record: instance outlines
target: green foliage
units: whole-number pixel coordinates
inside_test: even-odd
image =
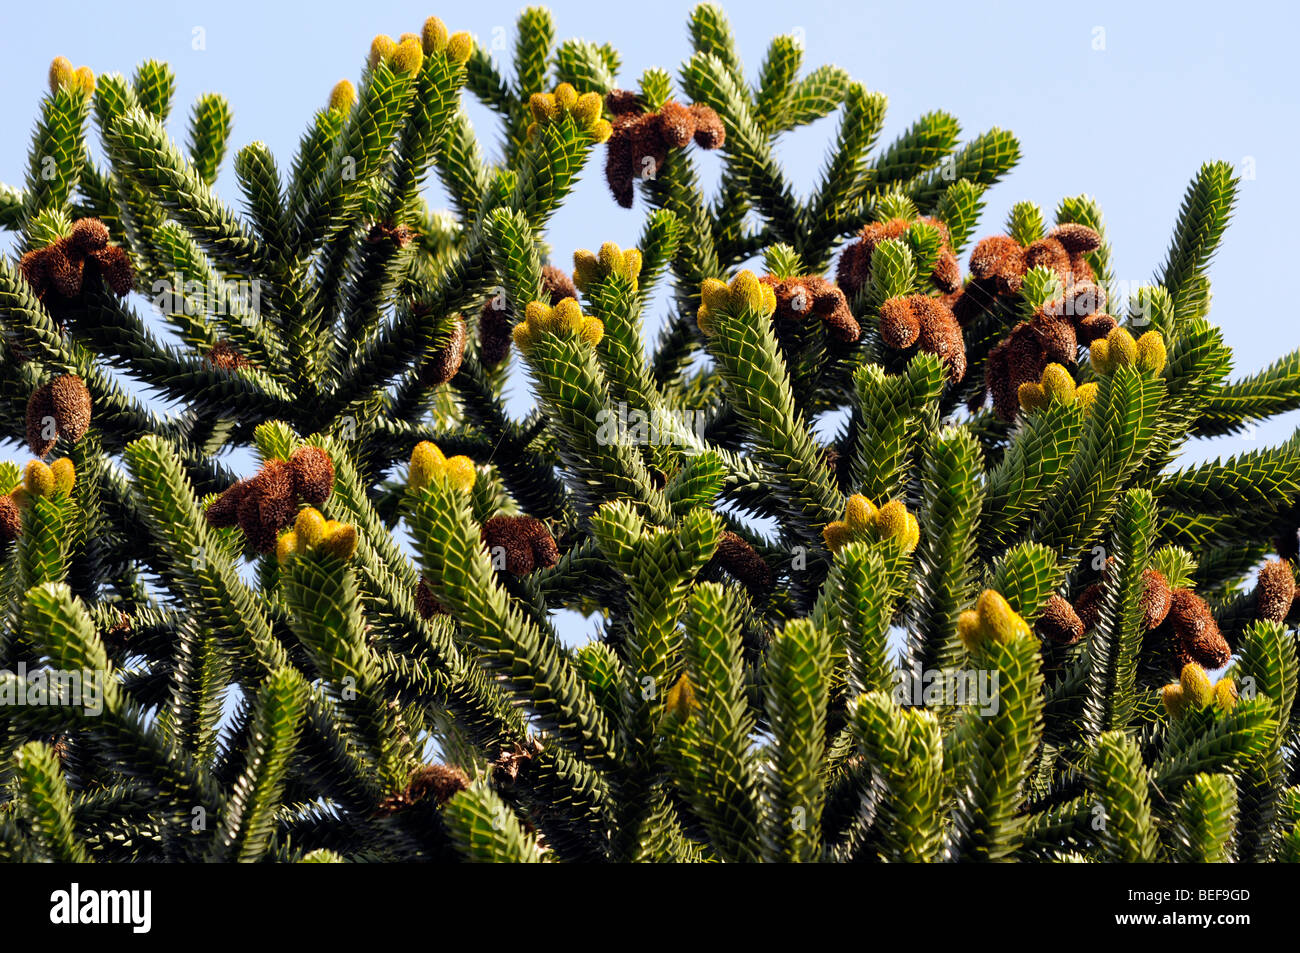
[[[646,214],[635,251],[592,237],[567,289],[569,252],[549,246],[546,226],[608,139],[612,91],[631,86],[612,45],[563,37],[546,9],[525,8],[503,61],[431,19],[420,58],[380,54],[308,121],[293,157],[232,141],[233,109],[216,93],[194,103],[182,147],[167,132],[177,81],[166,63],[56,85],[40,103],[22,187],[0,186],[0,223],[19,255],[0,260],[0,428],[55,467],[0,465],[0,858],[36,861],[368,862],[373,861],[1259,861],[1300,859],[1294,615],[1253,571],[1279,541],[1291,559],[1300,518],[1300,440],[1184,468],[1177,460],[1190,438],[1238,433],[1300,405],[1300,353],[1233,381],[1230,349],[1208,318],[1209,276],[1238,188],[1228,164],[1206,164],[1188,189],[1158,281],[1131,295],[1127,325],[1145,344],[1116,336],[1047,375],[1018,408],[984,409],[994,347],[1064,291],[1059,273],[1041,264],[996,296],[975,283],[975,316],[943,324],[954,259],[977,239],[988,191],[1020,158],[1016,137],[996,127],[964,141],[957,118],[936,108],[881,145],[888,101],[837,66],[810,64],[796,37],[777,36],[749,74],[723,9],[707,2],[691,12],[682,64],[646,69],[631,91],[649,113],[672,101],[714,111],[725,133],[717,194],[705,194],[694,145],[669,148],[635,191]],[[1204,597],[1203,636],[1216,618],[1234,658],[1206,700],[1153,577]],[[777,162],[781,135],[834,114],[832,141],[822,173],[804,191]],[[1078,194],[1056,204],[1055,222],[1098,232],[1086,259],[1102,286],[1116,285],[1100,207]],[[1048,207],[1018,202],[1005,227],[1024,246],[1049,236]],[[538,405],[519,420],[506,412],[516,356]],[[488,106],[501,149],[483,147],[468,117],[466,93]],[[557,611],[594,617],[597,633],[579,646],[560,638]],[[431,210],[422,190],[431,173],[447,188],[451,210]],[[642,325],[665,297],[669,314],[653,350]],[[81,249],[91,216],[106,226],[110,249]],[[214,188],[229,157],[238,194],[233,205]],[[42,704],[11,704],[42,679],[53,688]]]

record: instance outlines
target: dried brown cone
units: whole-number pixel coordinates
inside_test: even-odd
[[[371,244],[376,244],[386,241],[390,241],[398,248],[406,248],[411,242],[415,235],[414,230],[405,224],[377,223],[371,227],[366,240]]]
[[[686,147],[691,141],[695,131],[695,118],[689,107],[672,100],[665,102],[658,112],[658,123],[660,134],[664,143],[671,148],[680,149]]]
[[[1103,591],[1101,582],[1092,584],[1083,590],[1075,599],[1074,608],[1076,614],[1084,626],[1085,631],[1095,628],[1099,617],[1101,596]]]
[[[22,522],[20,508],[10,494],[0,495],[0,545],[5,545],[19,538],[22,532]]]
[[[206,360],[213,368],[231,373],[252,365],[229,341],[221,340],[211,347],[205,357]]]
[[[612,89],[605,95],[605,106],[612,116],[617,117],[629,114],[638,114],[644,111],[637,94],[634,90]]]
[[[103,283],[117,296],[124,296],[130,292],[134,283],[134,272],[128,255],[121,247],[111,245],[89,253],[87,260],[92,261]]]
[[[75,444],[81,440],[89,428],[92,414],[92,401],[91,396],[83,380],[75,375],[67,374],[56,378],[48,384],[53,413],[59,436]]]
[[[534,738],[528,738],[526,746],[517,742],[512,743],[512,747],[501,749],[499,755],[492,762],[493,779],[498,785],[515,782],[523,766],[544,750],[541,742]]]
[[[404,790],[383,800],[376,809],[376,815],[385,816],[410,807],[430,797],[436,806],[441,807],[456,794],[468,788],[470,783],[468,776],[458,767],[442,764],[422,765],[413,772]]]
[[[1173,590],[1168,616],[1175,652],[1182,663],[1194,662],[1208,669],[1220,668],[1231,659],[1231,648],[1223,637],[1208,605],[1191,590],[1180,588]]]
[[[417,585],[415,593],[415,606],[417,611],[422,618],[428,620],[435,616],[448,614],[447,610],[436,597],[426,579],[421,578]]]
[[[52,287],[63,297],[75,297],[81,293],[83,283],[85,258],[79,254],[73,254],[65,239],[57,242],[45,249],[45,265]]]
[[[1077,356],[1077,340],[1072,323],[1064,318],[1041,312],[1032,321],[1018,323],[1008,336],[990,351],[985,370],[985,385],[992,394],[994,409],[1005,420],[1014,420],[1019,410],[1018,390],[1022,383],[1040,381],[1043,371],[1049,363],[1074,364]]]
[[[505,569],[517,576],[524,576],[539,568],[549,568],[559,561],[559,552],[551,533],[541,521],[526,515],[498,515],[490,518],[483,524],[482,535],[484,543],[494,555],[499,550],[505,556]]]
[[[447,383],[454,378],[459,371],[463,361],[467,336],[466,325],[462,317],[456,316],[451,336],[447,343],[426,360],[420,371],[420,382],[427,387],[436,387]]]
[[[1165,576],[1157,570],[1148,569],[1143,572],[1143,592],[1138,602],[1143,614],[1143,625],[1146,630],[1154,629],[1163,623],[1169,611],[1171,603],[1171,588]]]
[[[549,302],[553,307],[565,298],[578,298],[578,290],[568,273],[557,266],[548,264],[542,267],[542,284],[544,292],[549,296]]]
[[[696,145],[704,149],[709,150],[720,148],[725,142],[725,128],[719,115],[710,107],[703,104],[696,103],[689,106],[694,122],[693,138]]]
[[[31,250],[24,254],[19,261],[19,268],[24,278],[31,287],[35,296],[39,299],[43,299],[50,285],[51,280],[48,267],[48,258],[45,248]]]
[[[239,504],[248,487],[250,480],[240,480],[225,490],[209,504],[205,512],[205,518],[209,524],[215,528],[228,528],[238,525],[238,510]]]
[[[44,458],[52,451],[57,441],[58,432],[50,384],[46,383],[37,388],[29,397],[26,407],[26,441],[33,454],[39,458]]]
[[[115,650],[125,649],[131,641],[132,629],[131,619],[125,612],[118,610],[113,621],[104,632],[103,641],[108,648]]]
[[[236,507],[238,523],[251,546],[260,552],[267,552],[274,548],[279,531],[292,523],[297,510],[295,499],[293,474],[289,464],[275,459],[265,463],[259,472],[247,481]]]
[[[1156,570],[1148,569],[1143,572],[1143,592],[1139,602],[1143,615],[1142,623],[1145,630],[1153,630],[1163,623],[1169,610],[1171,590],[1165,576]],[[1102,596],[1104,592],[1103,580],[1089,586],[1076,598],[1074,609],[1087,631],[1094,628],[1098,622]],[[1114,557],[1107,559],[1108,565]]]
[[[960,326],[950,310],[937,299],[926,295],[910,295],[888,299],[880,308],[880,327],[882,340],[889,347],[902,350],[916,344],[921,350],[939,357],[943,361],[949,380],[959,383],[966,374],[966,358],[964,340]]]
[[[620,206],[628,209],[633,205],[635,180],[656,173],[666,160],[669,150],[684,148],[693,140],[703,149],[717,149],[725,140],[725,127],[716,112],[703,104],[685,105],[669,99],[656,113],[645,112],[635,93],[627,90],[614,90],[606,94],[605,104],[612,117],[612,132],[607,144],[605,174],[610,191]]]
[[[484,303],[479,320],[479,358],[484,367],[491,368],[500,364],[509,354],[512,341],[512,328],[510,320],[504,308],[497,308],[498,299],[493,298]]]
[[[83,218],[74,223],[68,236],[68,240],[72,247],[84,255],[104,248],[108,245],[110,234],[106,225],[100,220],[96,218]]]
[[[773,584],[773,574],[769,566],[747,541],[733,531],[724,531],[713,559],[719,566],[753,593],[762,593],[770,590]]]
[[[1292,566],[1288,561],[1274,560],[1266,563],[1258,573],[1256,588],[1256,614],[1259,619],[1276,622],[1284,622],[1288,616],[1296,593],[1296,585]]]
[[[617,116],[613,126],[613,132],[607,143],[605,174],[607,184],[617,204],[624,208],[631,208],[634,200],[634,181],[635,175],[633,157],[634,147],[632,122],[619,122]]]
[[[771,275],[765,275],[759,280],[773,288],[777,304],[773,317],[778,326],[801,324],[810,316],[820,320],[830,338],[844,344],[856,342],[861,334],[860,325],[853,316],[843,292],[834,284],[820,276],[807,276],[779,279]]]
[[[1073,606],[1060,595],[1053,594],[1049,599],[1042,613],[1035,624],[1036,630],[1051,641],[1061,645],[1074,645],[1085,634],[1085,626]]]
[[[408,785],[408,795],[412,803],[416,802],[431,795],[439,806],[444,804],[457,793],[468,788],[470,781],[464,771],[457,767],[443,764],[434,764],[421,767],[412,776]]]
[[[970,273],[975,279],[989,282],[985,286],[1002,295],[1011,295],[1019,291],[1026,269],[1024,248],[1010,236],[996,235],[980,240],[973,249],[969,262]]]
[[[288,465],[291,474],[293,495],[314,507],[319,507],[328,499],[332,492],[335,475],[334,466],[327,452],[320,448],[311,445],[300,447],[291,456]]]
[[[857,241],[846,246],[841,254],[837,269],[836,282],[849,298],[855,297],[869,279],[871,262],[875,249],[881,242],[902,237],[913,223],[900,217],[883,222],[869,223],[860,230]],[[918,222],[933,226],[939,230],[944,242],[930,278],[937,289],[945,293],[955,292],[961,287],[960,268],[950,246],[949,232],[945,223],[931,217],[921,217]]]

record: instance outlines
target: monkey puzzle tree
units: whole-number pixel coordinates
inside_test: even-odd
[[[232,124],[220,95],[199,98],[183,149],[166,133],[174,82],[167,65],[146,61],[130,80],[54,61],[23,187],[0,189],[0,218],[18,253],[0,261],[0,427],[35,459],[1,466],[0,856],[28,860],[1291,860],[1300,855],[1294,614],[1300,451],[1297,440],[1186,469],[1177,462],[1189,439],[1230,433],[1300,405],[1300,354],[1234,382],[1222,334],[1209,322],[1208,265],[1228,222],[1237,183],[1225,163],[1206,164],[1189,187],[1158,279],[1120,301],[1099,208],[1085,196],[1062,200],[1050,228],[1038,206],[1016,204],[1004,233],[971,244],[988,189],[1018,161],[1016,138],[997,128],[961,143],[957,120],[935,111],[880,148],[886,100],[832,65],[804,71],[799,43],[776,37],[751,83],[720,8],[704,3],[689,18],[693,52],[676,77],[652,68],[626,88],[612,46],[556,39],[551,14],[533,7],[520,16],[511,78],[469,37],[430,17],[419,34],[375,38],[359,83],[339,82],[284,171],[261,142],[234,154],[242,212],[213,192]],[[545,228],[595,153],[617,204],[647,209],[636,249],[601,241],[552,264]],[[795,187],[773,155],[780,134],[834,114],[839,130],[818,181]],[[501,156],[488,161],[462,104],[466,89],[501,118]],[[599,636],[570,649],[555,630],[560,608],[599,616]],[[508,416],[502,392],[516,358],[537,401],[524,419]],[[662,288],[670,311],[653,352],[643,346],[643,315]],[[695,164],[702,149],[722,157],[717,193],[706,198]],[[421,192],[431,173],[448,189],[452,211],[430,211]],[[842,424],[828,443],[812,427],[830,413]]]

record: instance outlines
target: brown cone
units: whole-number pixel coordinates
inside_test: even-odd
[[[107,246],[109,239],[109,231],[102,221],[96,218],[87,218],[76,221],[73,226],[68,237],[70,244],[80,253],[85,254],[101,249]]]
[[[463,360],[467,335],[465,321],[457,315],[450,339],[446,344],[427,359],[420,372],[420,381],[427,387],[436,387],[447,383],[454,378],[459,371]]]
[[[0,545],[5,545],[17,539],[22,534],[22,522],[20,509],[11,495],[0,495]]]
[[[434,595],[431,588],[425,579],[421,578],[416,588],[415,597],[415,604],[417,611],[421,617],[427,620],[432,618],[436,615],[444,615],[448,614],[446,609]]]
[[[26,408],[26,438],[29,448],[36,457],[43,458],[52,451],[57,441],[58,431],[50,383],[46,383],[37,388],[29,397]]]
[[[557,266],[547,264],[542,268],[542,285],[545,292],[549,297],[549,302],[552,306],[556,305],[565,298],[578,298],[578,290],[567,272]]]
[[[895,349],[905,349],[916,343],[921,350],[939,357],[943,362],[949,379],[957,383],[965,377],[966,359],[964,340],[960,326],[950,310],[937,299],[926,295],[910,295],[889,299],[880,307],[880,335],[886,345]]]
[[[302,446],[291,455],[288,466],[291,474],[293,495],[314,507],[322,506],[332,492],[335,475],[334,467],[328,454],[323,449],[312,446]]]
[[[721,568],[752,592],[761,593],[770,590],[773,584],[773,575],[769,566],[747,541],[733,531],[724,531],[716,551],[714,558]]]
[[[509,354],[512,341],[512,329],[509,318],[505,310],[494,307],[495,299],[489,299],[484,305],[479,318],[479,352],[480,360],[484,367],[491,368],[500,364]]]
[[[1172,591],[1168,618],[1171,624],[1175,652],[1183,663],[1194,662],[1208,669],[1218,668],[1226,664],[1231,659],[1231,649],[1222,635],[1209,607],[1199,596],[1184,587]]]
[[[75,444],[81,440],[89,427],[92,413],[92,403],[90,394],[81,378],[75,375],[63,375],[50,382],[50,399],[59,436]]]
[[[1256,589],[1256,614],[1259,619],[1276,622],[1284,622],[1288,616],[1295,596],[1296,586],[1293,570],[1289,561],[1273,560],[1265,564],[1258,573]]]
[[[1038,632],[1053,642],[1062,645],[1073,645],[1084,635],[1085,629],[1084,624],[1068,601],[1059,595],[1053,594],[1049,599],[1035,626]]]
[[[290,465],[276,459],[267,462],[257,474],[248,481],[236,507],[239,524],[250,544],[259,552],[267,552],[274,548],[279,531],[293,522],[297,509],[294,497],[294,482]]]
[[[1143,572],[1144,589],[1139,604],[1143,614],[1143,625],[1146,630],[1151,630],[1163,623],[1169,611],[1171,603],[1171,589],[1167,580],[1158,570],[1148,569]]]
[[[228,488],[210,503],[205,512],[205,517],[208,523],[215,528],[228,528],[238,525],[238,506],[249,484],[249,480],[241,480]]]
[[[549,531],[541,521],[529,516],[496,515],[490,518],[483,524],[482,539],[493,556],[498,549],[505,555],[505,569],[517,576],[524,576],[539,568],[549,568],[559,561],[558,549]]]

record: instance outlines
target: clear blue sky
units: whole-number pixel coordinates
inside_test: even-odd
[[[988,212],[977,234],[999,231],[1011,203],[1029,198],[1050,212],[1060,197],[1089,191],[1106,212],[1117,277],[1136,284],[1148,280],[1164,256],[1181,195],[1201,161],[1220,158],[1253,167],[1254,178],[1243,183],[1237,215],[1212,273],[1215,301],[1212,316],[1236,352],[1238,374],[1251,371],[1300,346],[1300,326],[1266,284],[1295,268],[1280,252],[1291,246],[1300,205],[1293,173],[1300,150],[1300,93],[1294,78],[1297,10],[1281,3],[1160,5],[1135,3],[1055,4],[777,3],[765,1],[725,3],[751,78],[773,34],[797,32],[805,41],[805,68],[832,61],[890,99],[886,143],[925,111],[942,108],[958,116],[967,137],[996,124],[1019,134],[1024,158],[1014,173],[991,191]],[[190,105],[198,93],[218,90],[230,99],[235,117],[233,148],[260,138],[287,168],[303,126],[339,77],[357,78],[371,35],[418,30],[425,15],[439,14],[453,30],[469,30],[507,66],[519,5],[491,0],[444,6],[376,0],[361,3],[155,2],[7,4],[0,33],[0,127],[11,132],[0,144],[0,181],[22,184],[28,140],[52,56],[60,54],[100,72],[129,72],[144,58],[166,59],[178,73],[178,97],[170,128],[183,141]],[[620,80],[628,86],[651,64],[676,72],[688,52],[687,2],[560,2],[551,3],[559,36],[612,42],[624,58]],[[574,247],[594,247],[604,240],[634,244],[645,209],[619,210],[603,189],[596,158],[550,231],[557,261],[567,263]],[[835,126],[829,119],[786,137],[779,150],[792,181],[805,189],[823,162]],[[1296,414],[1260,429],[1254,441],[1231,437],[1200,448],[1195,457],[1240,452],[1289,436]],[[486,148],[491,150],[498,134],[483,111],[473,112]],[[238,201],[228,158],[218,188],[230,201]],[[0,455],[22,455],[10,445]],[[436,183],[430,201],[441,204]]]

